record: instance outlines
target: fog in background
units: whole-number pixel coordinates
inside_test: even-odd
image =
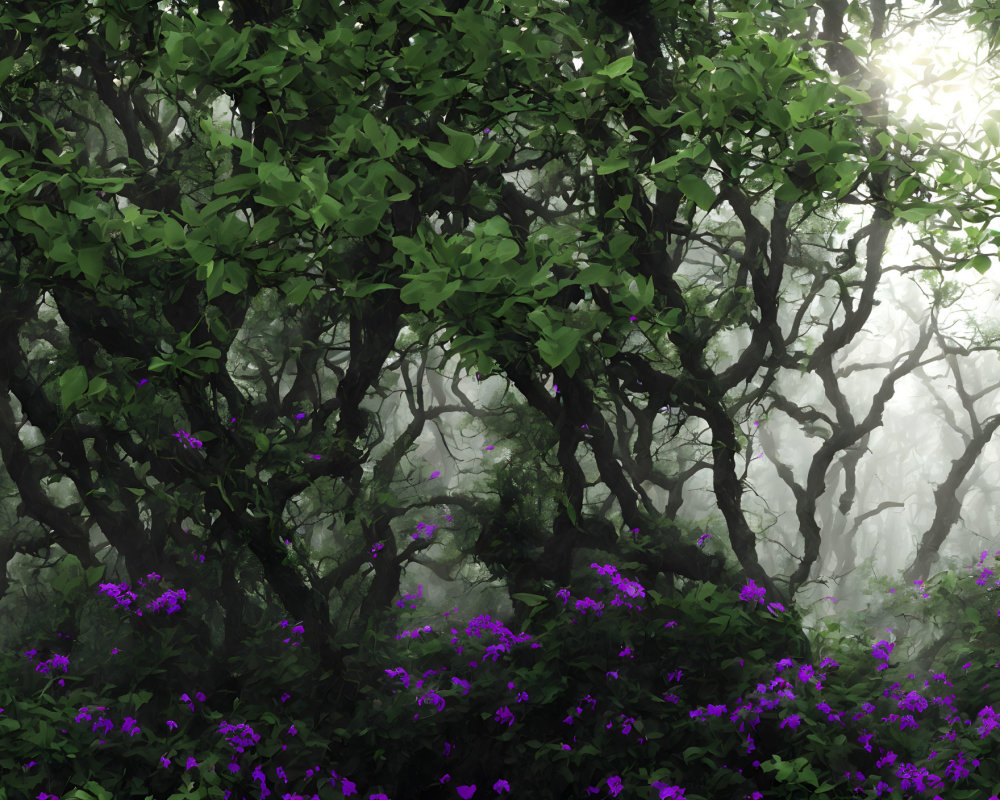
[[[942,352],[932,343],[920,369],[898,381],[880,427],[873,432],[858,470],[858,492],[844,532],[849,534],[855,519],[887,502],[900,503],[862,521],[856,534],[857,566],[845,577],[834,557],[817,563],[822,577],[839,576],[826,584],[810,583],[800,589],[796,602],[811,610],[805,617],[805,627],[869,607],[868,580],[885,575],[898,584],[898,572],[911,562],[919,538],[930,525],[935,513],[934,492],[970,438],[971,422],[955,391],[955,377],[945,360],[926,362]],[[922,119],[940,125],[944,141],[954,142],[959,132],[974,140],[984,135],[974,124],[1000,105],[987,75],[996,75],[975,61],[984,54],[979,35],[969,31],[963,21],[912,26],[888,38],[875,63],[885,65],[890,111],[902,120]],[[919,273],[900,274],[899,268],[935,264],[925,249],[913,243],[915,224],[897,225],[890,234],[876,310],[861,333],[836,361],[839,383],[857,420],[865,415],[886,371],[913,347],[930,305],[930,288],[918,282]],[[774,452],[767,456],[751,422],[742,427],[752,444],[743,509],[759,536],[758,555],[772,576],[789,576],[802,552],[792,490],[779,478],[772,456],[788,466],[803,485],[813,456],[822,442],[780,412],[772,412],[764,424]],[[997,442],[989,442],[959,494],[964,496],[962,517],[951,531],[931,574],[945,569],[943,561],[953,557],[970,566],[976,563],[984,550],[997,550],[998,514],[994,511],[998,448]],[[954,345],[968,345],[979,330],[987,334],[996,323],[1000,281],[996,263],[983,277],[973,270],[946,273],[945,278],[963,288],[962,298],[940,313],[940,328]],[[960,376],[980,418],[994,412],[1000,373],[997,352],[968,353],[960,359]],[[716,535],[724,535],[722,518],[715,505],[710,471],[702,470],[685,488],[680,520],[715,524]],[[783,370],[776,384],[785,397],[836,418],[818,376]],[[440,479],[450,492],[461,489],[440,435],[426,428],[413,460],[442,471]],[[719,355],[716,372],[729,367],[750,340],[750,330],[723,332],[715,340]],[[814,303],[811,311],[827,323],[813,328],[814,344],[819,342],[830,320],[841,325],[845,317],[828,283],[825,303]],[[691,285],[704,274],[713,254],[693,245],[681,273]],[[500,394],[504,381],[496,376],[480,384],[474,377],[462,380],[461,388],[471,398],[489,399]],[[828,472],[826,492],[821,502],[835,517],[845,478],[835,463]],[[852,206],[841,206],[837,218],[851,222],[845,233],[832,237],[840,248],[867,219]],[[486,439],[476,436],[448,449],[458,460],[464,451],[473,465],[483,457]],[[789,330],[802,292],[788,294],[778,314],[783,330]],[[710,451],[706,443],[699,448],[679,447],[682,468]],[[684,426],[686,435],[707,442],[706,425],[691,419]],[[885,619],[868,627],[872,637],[881,639],[897,620]],[[440,589],[425,569],[425,596],[438,602]],[[666,493],[652,485],[644,485],[658,509],[665,507]],[[589,479],[597,473],[588,450],[577,449]],[[586,490],[587,502],[598,502],[609,494],[603,486]],[[529,186],[535,177],[527,172],[513,176],[521,187]],[[907,19],[927,10],[905,4]],[[785,286],[792,286],[792,276],[803,271],[788,269]],[[711,225],[727,222],[725,217],[713,212]],[[865,259],[860,256],[855,277],[861,277]],[[920,80],[945,74],[945,82]],[[406,575],[417,578],[421,568],[411,568]],[[444,381],[439,389],[454,403]],[[497,459],[497,449],[485,459]]]

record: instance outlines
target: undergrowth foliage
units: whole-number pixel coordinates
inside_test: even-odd
[[[815,665],[802,656],[800,618],[765,600],[751,581],[739,594],[710,584],[667,598],[625,577],[638,565],[590,565],[603,584],[592,598],[563,589],[548,597],[523,593],[518,599],[532,608],[525,631],[516,633],[485,615],[460,628],[423,626],[394,635],[373,625],[355,651],[359,664],[384,673],[381,691],[368,688],[350,720],[324,711],[317,664],[301,644],[301,627],[286,623],[257,634],[240,660],[225,665],[235,677],[229,691],[201,691],[196,673],[217,667],[198,639],[198,598],[158,585],[155,574],[133,599],[124,585],[77,583],[76,590],[104,593],[127,626],[136,623],[144,601],[143,636],[124,636],[121,627],[107,629],[78,653],[100,653],[130,666],[113,686],[99,679],[111,673],[100,659],[72,661],[55,653],[42,662],[31,649],[2,663],[0,797],[64,798],[335,798],[357,794],[370,798],[571,797],[735,798],[878,797],[899,786],[904,797],[983,798],[1000,783],[1000,771],[992,758],[997,692],[988,686],[999,658],[995,599],[983,590],[993,573],[981,566],[973,577],[942,573],[920,589],[935,613],[954,613],[961,637],[937,655],[949,671],[917,675],[894,660],[894,645],[884,640],[867,649],[830,629],[815,641],[827,655]],[[915,617],[919,597],[901,598]]]

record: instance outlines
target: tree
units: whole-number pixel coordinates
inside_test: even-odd
[[[924,360],[944,297],[936,295],[916,347],[893,363],[861,421],[849,412],[833,363],[874,313],[888,231],[899,221],[935,226],[991,220],[995,207],[984,159],[972,188],[932,175],[932,166],[967,158],[922,130],[896,131],[845,27],[846,2],[803,4],[505,4],[490,2],[398,3],[390,17],[359,3],[147,3],[125,0],[107,7],[7,4],[0,18],[0,140],[4,148],[0,338],[0,454],[25,510],[86,567],[97,566],[89,534],[95,523],[134,577],[153,571],[201,587],[205,606],[224,607],[228,647],[242,641],[253,584],[300,622],[325,671],[344,675],[344,644],[391,608],[404,568],[431,545],[425,537],[399,543],[390,522],[416,507],[477,502],[463,497],[396,498],[392,484],[426,423],[449,409],[423,407],[422,378],[406,388],[413,421],[375,458],[385,423],[368,407],[408,365],[396,346],[407,323],[470,373],[498,369],[548,428],[557,471],[535,581],[566,582],[578,548],[609,547],[635,558],[654,574],[734,584],[749,577],[787,607],[816,569],[822,539],[815,515],[830,466],[841,453],[848,473],[900,381]],[[743,507],[747,472],[736,464],[747,440],[738,421],[754,406],[832,428],[814,455],[804,486],[789,479],[804,553],[783,584],[765,571]],[[675,495],[684,484],[654,466],[654,448],[699,420],[711,437],[705,462],[740,575],[680,536],[642,487],[649,482]],[[810,218],[847,203],[872,211],[831,262],[802,256]],[[786,334],[778,321],[785,307],[807,308],[829,282],[845,313],[814,348],[800,348],[802,313]],[[949,497],[1000,422],[990,416],[942,492],[939,517],[912,567],[925,570],[957,516]],[[586,514],[582,445],[626,530],[651,536],[650,547],[637,549]],[[799,408],[777,389],[782,370],[820,376],[837,419]],[[293,521],[307,500],[314,515],[333,507],[335,553],[315,553],[296,543]],[[701,292],[683,284],[680,267],[697,250],[710,254],[717,290]],[[724,330],[749,330],[750,343],[726,370],[712,364],[713,340]],[[982,266],[984,236],[973,237],[932,271]],[[43,475],[72,480],[81,506],[59,508],[44,490]],[[891,14],[877,2],[857,12],[865,33],[878,38]],[[360,590],[358,630],[332,621],[330,602],[351,603]],[[812,280],[801,300],[789,299],[786,276],[792,268],[808,270]],[[41,433],[43,444],[29,449],[17,435],[17,413]],[[540,169],[538,185],[525,190],[507,175]],[[215,560],[202,572],[187,558],[192,549]],[[492,553],[490,564],[510,570],[512,553]],[[59,355],[30,354],[27,347],[45,340]],[[729,226],[710,225],[710,212],[731,214]],[[348,696],[363,674],[337,683]],[[217,105],[231,109],[228,126],[212,112]],[[679,414],[661,428],[664,406]],[[40,317],[56,310],[64,328]]]

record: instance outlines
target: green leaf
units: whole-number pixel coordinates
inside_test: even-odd
[[[547,364],[554,368],[561,365],[574,351],[584,333],[583,330],[564,326],[557,328],[551,328],[543,334],[543,338],[537,343],[538,351]]]
[[[249,189],[256,188],[259,184],[258,176],[252,172],[245,172],[221,181],[213,185],[213,194],[220,195],[232,193],[239,193]]]
[[[960,266],[959,268],[971,268],[976,270],[979,274],[983,274],[988,271],[991,265],[990,257],[984,254],[979,254],[974,257]]]
[[[616,260],[620,258],[631,246],[636,241],[636,237],[628,234],[618,233],[613,236],[608,244],[608,250],[611,257]]]
[[[863,42],[851,39],[847,39],[842,42],[843,45],[856,56],[860,58],[868,58],[868,48]]]
[[[107,388],[107,380],[100,376],[95,376],[89,383],[88,396],[98,396],[104,392]]]
[[[88,385],[86,369],[83,365],[77,365],[68,370],[60,376],[59,383],[61,394],[61,401],[64,409],[68,410],[76,400],[84,394]]]
[[[796,202],[802,196],[802,192],[790,181],[782,184],[775,192],[776,199],[786,202]]]
[[[103,578],[105,569],[104,565],[101,564],[87,569],[85,569],[86,582],[88,587],[93,587],[97,582]]]
[[[261,186],[261,197],[277,206],[285,206],[289,205],[298,199],[303,188],[285,165],[267,161],[259,164],[257,169]]]
[[[691,65],[698,67],[702,70],[711,73],[716,67],[715,62],[703,55],[698,54],[690,61]],[[720,16],[738,16],[738,14],[734,14],[720,13]]]
[[[232,294],[239,294],[246,290],[249,278],[246,270],[241,264],[227,260],[224,271],[225,279],[224,287],[226,291]]]
[[[449,169],[457,167],[460,163],[448,147],[442,143],[430,142],[432,143],[420,145],[429,158],[439,165]]]
[[[534,607],[540,604],[548,601],[548,599],[542,596],[528,593],[517,593],[511,595],[511,598],[519,601],[530,607]]]
[[[796,132],[794,136],[795,142],[798,146],[807,145],[818,154],[823,154],[829,151],[833,143],[826,133],[817,129],[810,128]]]
[[[654,283],[652,278],[646,278],[638,274],[634,279],[636,283],[636,295],[643,306],[648,305],[652,302],[654,294]],[[671,313],[675,311],[679,313],[679,309],[671,309]]]
[[[91,288],[96,288],[104,271],[103,247],[90,247],[81,249],[76,253],[77,262]]]
[[[678,181],[678,187],[686,197],[694,202],[700,208],[706,211],[710,209],[715,202],[716,196],[713,190],[703,179],[696,175],[688,173],[680,177]]]
[[[598,284],[602,286],[614,286],[618,281],[618,277],[612,273],[611,267],[601,264],[593,264],[584,268],[573,282],[582,285]]]
[[[938,207],[934,205],[928,205],[928,206],[904,209],[894,209],[894,216],[913,222],[919,222],[925,220],[939,211]]]
[[[458,162],[463,163],[470,158],[476,150],[476,140],[473,135],[465,132],[452,129],[442,123],[438,123],[438,127],[445,133],[449,141],[449,148]]]
[[[415,275],[402,275],[403,279],[410,282],[400,290],[400,299],[405,303],[418,303],[423,313],[429,313],[458,290],[463,285],[461,280],[446,282],[447,272],[443,270],[435,273],[423,273]]]
[[[484,235],[491,236],[500,236],[510,238],[512,234],[509,224],[502,216],[494,216],[477,226],[477,234],[480,230]],[[396,240],[394,237],[393,242],[397,247]]]
[[[187,238],[183,228],[177,220],[169,217],[163,224],[162,233],[162,239],[167,246],[171,248],[180,248],[185,242]]]
[[[15,59],[10,56],[0,60],[0,83],[3,83],[13,69],[15,64]]]
[[[286,281],[282,288],[289,303],[293,305],[300,305],[305,299],[314,285],[312,280],[303,276],[297,276]]]
[[[621,157],[612,157],[603,161],[597,170],[597,175],[604,175],[616,172],[629,166],[629,160]]]
[[[206,289],[207,299],[210,302],[223,293],[223,283],[225,275],[225,266],[221,263],[217,264],[210,260],[207,266],[208,276],[207,274]]]
[[[259,244],[263,243],[272,238],[279,225],[280,219],[275,214],[256,220],[250,234],[252,242]]]
[[[67,237],[63,235],[57,238],[53,243],[47,254],[53,260],[62,263],[71,263],[76,261],[76,254]]]
[[[511,239],[503,239],[497,244],[494,258],[500,262],[505,262],[513,260],[517,256],[520,251],[518,244]]]
[[[328,225],[335,223],[340,219],[343,208],[342,204],[330,195],[324,195],[319,198],[318,205],[314,206],[310,211],[310,215],[317,226],[322,230]]]
[[[439,128],[447,134],[449,140],[448,144],[437,142],[431,142],[420,145],[424,151],[433,161],[446,168],[455,168],[471,157],[475,150],[476,144],[475,138],[470,134],[454,130],[438,122]]]
[[[633,56],[627,55],[611,63],[607,66],[596,71],[596,74],[603,75],[614,78],[622,75],[629,71],[633,64]]]
[[[342,222],[344,230],[351,235],[359,238],[372,234],[379,226],[381,219],[381,214],[377,213],[376,209],[370,208],[366,213],[362,213],[346,218]]]
[[[807,103],[797,100],[790,100],[787,106],[787,110],[793,123],[801,123],[810,117],[813,112],[810,108]]]
[[[396,289],[393,285],[381,283],[367,285],[362,288],[357,288],[356,284],[350,283],[344,283],[344,295],[347,297],[364,297],[377,291],[388,289]]]
[[[384,140],[384,136],[375,117],[367,110],[362,118],[362,129],[367,139],[378,149]]]
[[[194,358],[219,359],[223,353],[217,348],[210,345],[202,345],[196,348],[190,348],[179,344],[177,349]]]
[[[995,147],[1000,146],[1000,127],[995,119],[987,119],[982,126],[989,140]]]
[[[871,97],[865,92],[854,89],[851,87],[840,83],[837,87],[839,91],[846,95],[852,102],[861,104],[871,102]]]
[[[222,484],[222,479],[220,476],[213,485],[218,489],[220,495],[229,508],[234,511],[234,507],[232,503],[229,499]]]

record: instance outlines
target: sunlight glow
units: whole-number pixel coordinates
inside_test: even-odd
[[[923,23],[874,43],[871,64],[874,73],[887,82],[888,111],[898,126],[905,130],[909,124],[926,126],[931,131],[931,137],[976,159],[979,149],[996,152],[984,130],[984,123],[996,132],[996,120],[1000,120],[1000,82],[995,65],[986,62],[987,48],[983,34],[972,31],[962,19]],[[887,246],[891,262],[897,264],[933,263],[928,253],[912,242],[912,229],[901,228],[892,230]],[[1000,288],[1000,275],[980,276],[975,270],[967,269],[948,275],[949,279],[965,287],[981,283],[980,300],[986,306],[995,301],[995,290]],[[994,246],[983,244],[980,251],[991,256]],[[939,175],[944,168],[938,164],[928,174]],[[961,139],[970,144],[960,146]]]
[[[987,74],[993,71],[978,61],[985,53],[985,45],[980,44],[981,36],[973,32],[961,20],[953,23],[938,25],[928,23],[886,39],[882,48],[873,48],[873,66],[881,72],[889,87],[889,113],[912,122],[919,120],[977,140],[982,135],[980,125],[986,111],[1000,108],[1000,93],[996,92]]]

